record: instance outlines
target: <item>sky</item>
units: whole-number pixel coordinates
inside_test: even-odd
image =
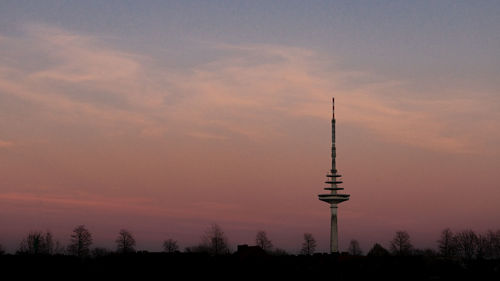
[[[318,252],[329,250],[329,206],[318,200],[330,165],[331,96],[336,98],[337,165],[350,200],[339,205],[339,249],[346,250],[350,240],[357,239],[366,253],[375,242],[387,247],[396,230],[407,230],[415,247],[435,248],[441,229],[486,231],[500,229],[500,188],[497,177],[500,172],[500,3],[496,1],[14,1],[0,0],[0,243],[9,251],[15,251],[24,235],[33,230],[50,231],[65,245],[73,228],[83,223],[93,233],[94,245],[114,249],[114,240],[122,227],[134,233],[138,249],[158,251],[164,239],[175,238],[182,248],[196,245],[207,228],[215,222],[224,230],[233,249],[239,244],[254,244],[256,231],[265,230],[275,246],[296,254],[300,249],[304,232],[312,233],[318,242]]]

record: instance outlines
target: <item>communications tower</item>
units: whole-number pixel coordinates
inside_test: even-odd
[[[326,175],[327,179],[325,183],[331,185],[323,189],[331,192],[324,194],[318,194],[319,200],[320,200],[330,204],[331,216],[330,250],[331,253],[339,253],[338,244],[337,212],[337,205],[342,202],[349,200],[350,195],[338,193],[338,191],[345,189],[337,186],[343,182],[338,179],[342,176],[338,174],[336,167],[336,155],[335,132],[335,125],[334,98],[332,98],[332,143],[331,154],[332,164],[330,172]]]

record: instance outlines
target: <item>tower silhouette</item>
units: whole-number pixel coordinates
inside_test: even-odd
[[[322,194],[318,194],[319,200],[320,200],[330,204],[331,216],[330,250],[331,253],[339,253],[338,244],[338,238],[337,215],[338,204],[345,201],[349,200],[350,194],[341,194],[337,192],[344,189],[337,186],[343,182],[338,179],[342,176],[338,174],[336,167],[336,151],[335,128],[336,123],[335,116],[335,111],[334,98],[332,98],[332,145],[331,152],[332,166],[330,172],[326,175],[327,179],[325,183],[331,185],[323,189],[330,191],[330,193]]]

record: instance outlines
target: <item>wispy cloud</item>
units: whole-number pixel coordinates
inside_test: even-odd
[[[195,219],[209,222],[216,218],[220,221],[228,221],[237,222],[241,214],[247,212],[246,208],[234,204],[206,201],[185,205],[167,205],[161,204],[150,198],[126,197],[115,197],[111,198],[107,197],[79,193],[72,196],[68,194],[62,195],[49,192],[41,193],[19,192],[0,193],[0,200],[4,210],[14,210],[26,208],[26,206],[31,206],[37,208],[41,211],[51,210],[57,212],[64,213],[67,209],[83,211],[102,212],[110,212],[124,214],[128,214],[166,217],[190,220]],[[251,221],[262,223],[272,223],[268,218],[252,218]]]
[[[14,145],[14,143],[9,141],[0,140],[0,148],[5,148],[10,147]]]
[[[189,76],[191,92],[198,93],[195,97],[203,100],[198,104],[211,108],[218,112],[230,111],[222,123],[234,130],[241,128],[249,129],[256,125],[256,135],[263,135],[267,132],[275,132],[271,126],[266,127],[273,118],[310,117],[325,119],[329,118],[329,101],[331,96],[336,96],[338,104],[338,119],[373,132],[380,140],[407,145],[424,149],[452,153],[467,153],[484,151],[484,146],[476,136],[488,134],[488,138],[500,139],[499,134],[493,134],[488,130],[491,120],[500,120],[496,108],[500,102],[490,96],[484,100],[478,100],[472,97],[466,99],[462,95],[441,97],[437,95],[431,99],[418,99],[419,93],[409,87],[404,81],[384,80],[368,73],[343,71],[332,67],[331,63],[322,61],[320,55],[311,51],[288,47],[260,45],[254,46],[237,46],[219,45],[218,48],[235,52],[225,58],[196,67],[193,75]],[[198,112],[207,112],[193,103]],[[214,120],[209,117],[202,120]],[[471,118],[463,118],[464,114]],[[251,124],[244,123],[251,120]]]
[[[145,114],[139,109],[144,108],[148,109],[155,100],[151,92],[142,93],[143,83],[148,79],[141,69],[141,61],[133,55],[103,46],[96,40],[88,36],[73,34],[63,30],[46,26],[28,26],[25,37],[19,38],[15,37],[11,38],[3,37],[2,40],[13,49],[0,54],[3,59],[0,68],[0,87],[3,95],[11,95],[34,104],[42,108],[48,108],[51,112],[41,117],[52,121],[65,122],[91,122],[92,124],[115,133],[119,131],[120,125],[132,126],[143,130],[146,135],[160,130],[160,126],[151,115]],[[28,58],[41,57],[40,61],[28,61],[27,65],[20,64],[16,59],[24,56]],[[31,114],[41,114],[39,111]]]
[[[84,35],[44,25],[30,25],[22,37],[1,36],[0,41],[16,51],[0,51],[0,95],[10,95],[48,109],[40,118],[58,122],[88,123],[104,134],[114,135],[131,130],[147,137],[160,137],[173,128],[174,133],[205,139],[226,139],[237,136],[258,140],[281,137],[285,133],[280,125],[294,118],[308,117],[325,119],[329,117],[329,99],[335,95],[338,103],[339,119],[370,131],[381,140],[433,150],[455,153],[479,151],[482,147],[470,135],[483,135],[492,121],[500,119],[496,110],[489,105],[499,105],[498,100],[487,99],[479,101],[462,97],[427,100],[414,99],[418,94],[405,87],[404,81],[385,80],[369,73],[348,71],[336,68],[334,61],[325,60],[321,54],[308,49],[271,45],[249,45],[207,44],[207,48],[214,48],[226,54],[208,63],[201,63],[185,71],[177,71],[156,64],[151,56],[123,51],[90,35]],[[472,110],[474,117],[471,122],[482,123],[465,130],[457,130],[464,125],[457,121]],[[43,58],[24,65],[15,61],[22,56]],[[489,138],[500,139],[498,134],[489,132]]]

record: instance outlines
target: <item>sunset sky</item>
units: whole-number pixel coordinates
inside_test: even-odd
[[[338,170],[343,176],[345,192],[351,194],[351,200],[339,205],[339,249],[346,250],[350,239],[358,239],[365,253],[376,241],[387,247],[396,230],[407,230],[415,247],[435,247],[440,231],[447,227],[457,231],[469,228],[479,232],[500,227],[500,1],[12,1],[0,0],[0,243],[10,252],[15,251],[21,239],[31,230],[49,230],[64,244],[75,226],[84,223],[94,235],[94,245],[114,249],[114,241],[121,227],[130,230],[136,237],[138,249],[160,250],[163,239],[177,239],[181,247],[194,246],[211,223],[220,224],[234,250],[238,244],[253,244],[257,230],[265,230],[275,246],[296,254],[300,248],[304,231],[312,233],[318,241],[318,250],[326,252],[329,247],[329,206],[317,199],[330,166],[330,140],[331,96],[336,100]]]

